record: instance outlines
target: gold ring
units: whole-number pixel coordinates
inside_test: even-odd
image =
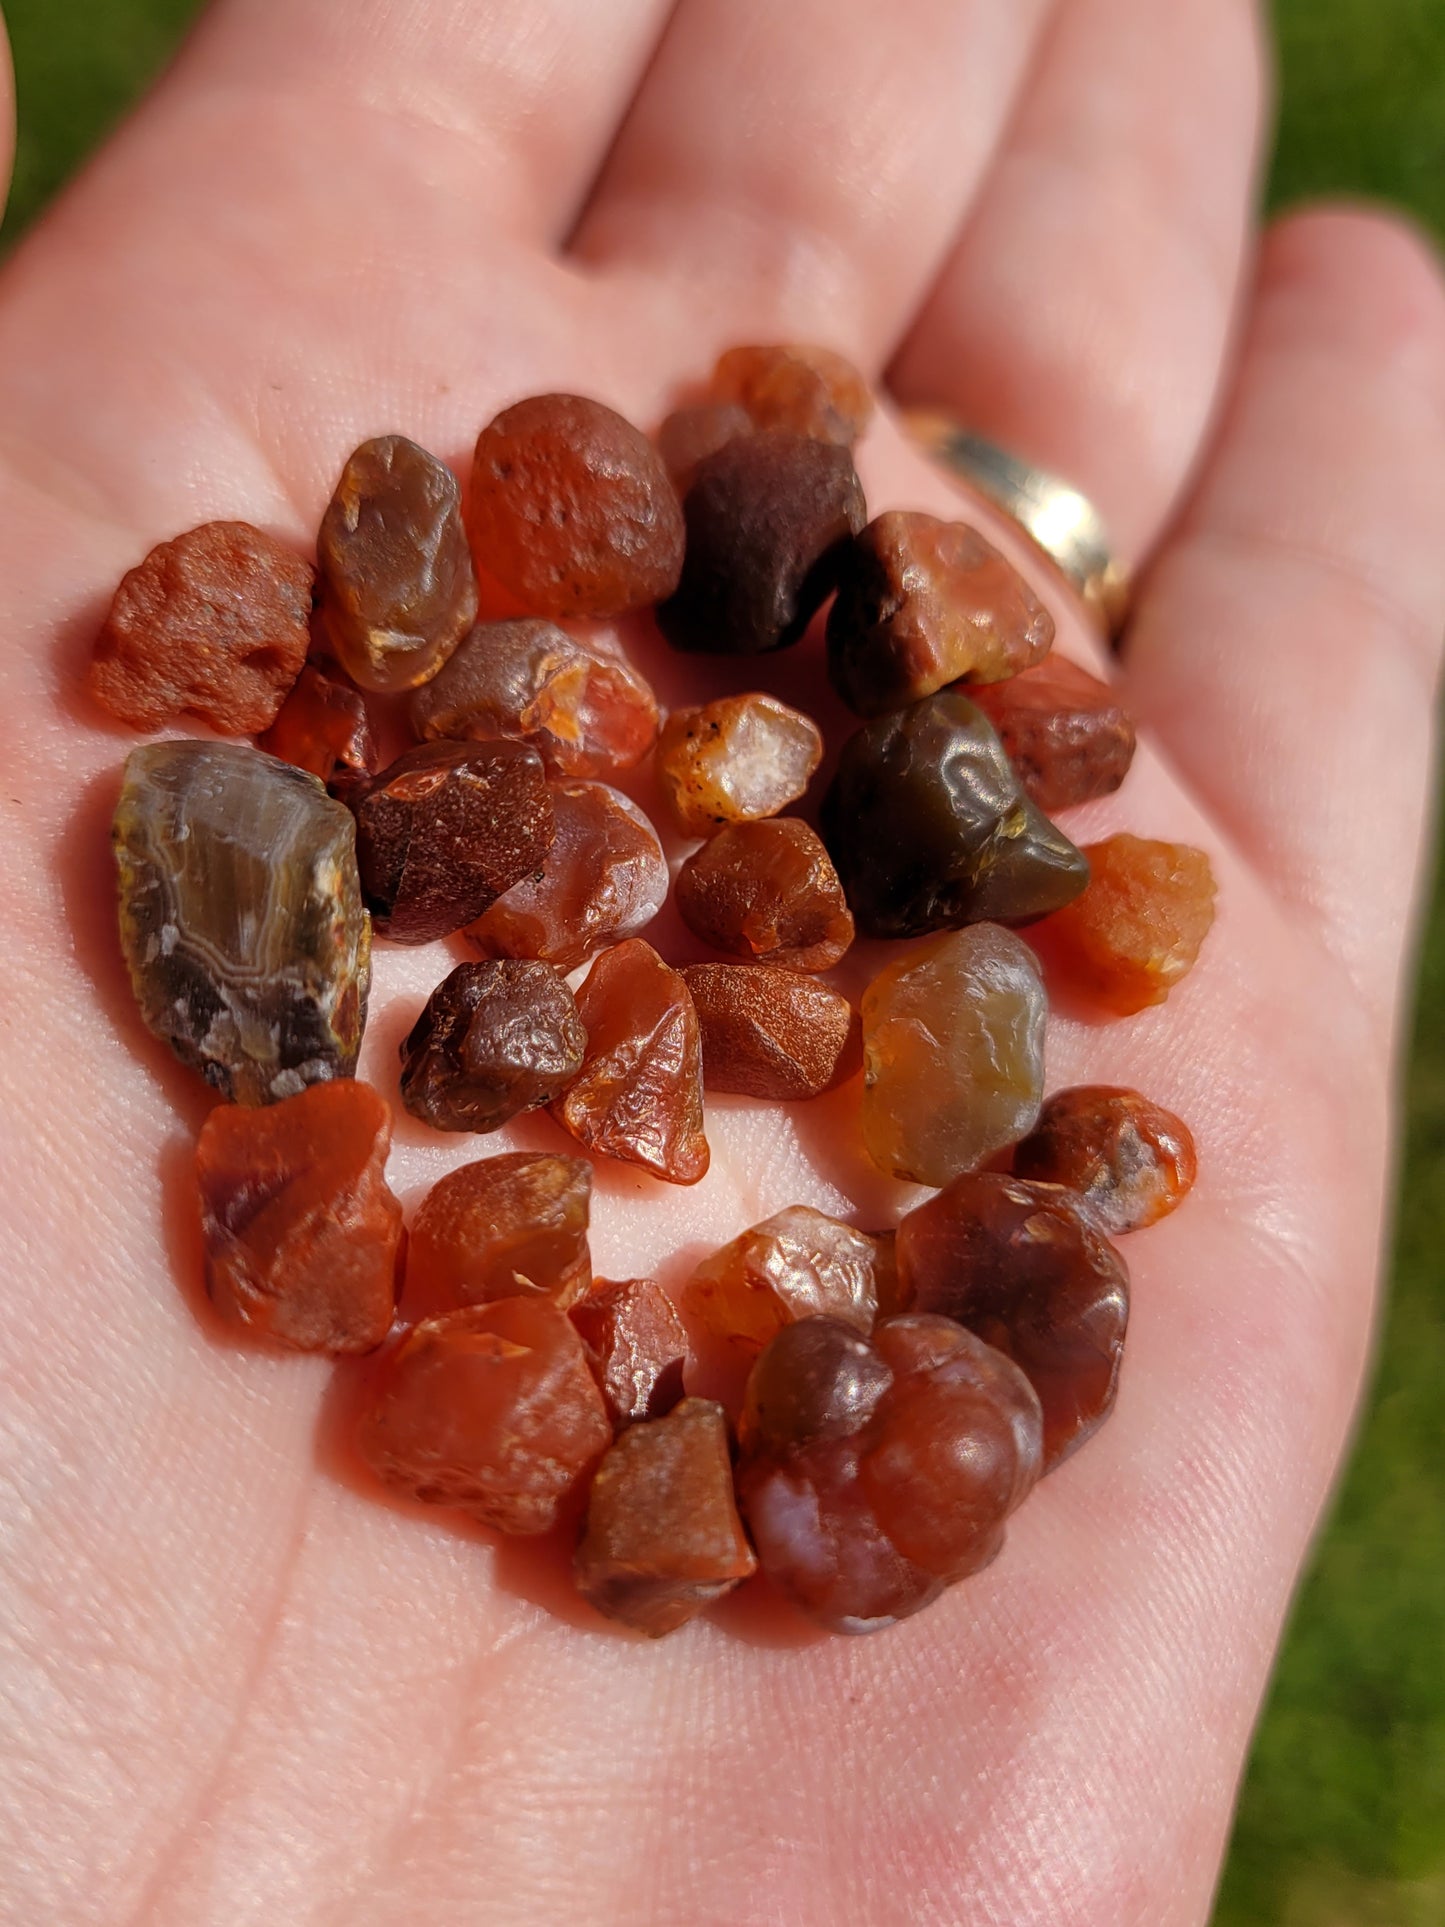
[[[1102,518],[1084,495],[1062,479],[1028,465],[936,410],[906,410],[902,421],[910,436],[926,453],[1009,516],[1076,591],[1112,640],[1121,631],[1127,614],[1132,583],[1129,570],[1114,557]]]

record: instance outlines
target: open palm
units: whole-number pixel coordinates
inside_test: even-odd
[[[1394,1014],[1419,846],[1445,574],[1445,294],[1419,244],[1379,217],[1322,211],[1251,236],[1261,57],[1245,0],[524,0],[221,0],[144,113],[11,262],[0,281],[0,702],[6,722],[0,949],[0,1153],[7,1299],[0,1337],[0,1918],[18,1923],[952,1923],[997,1927],[1181,1927],[1204,1918],[1250,1723],[1297,1565],[1342,1443],[1365,1354],[1388,1168]],[[552,386],[592,393],[645,421],[729,340],[819,338],[1087,488],[1146,574],[1123,664],[1145,745],[1124,793],[1070,820],[1083,840],[1121,827],[1205,844],[1221,879],[1221,917],[1198,970],[1163,1009],[1109,1027],[1053,1022],[1049,1081],[1134,1083],[1196,1125],[1204,1175],[1185,1211],[1130,1243],[1136,1316],[1112,1422],[1029,1501],[998,1564],[917,1619],[870,1640],[811,1639],[741,1604],[654,1647],[597,1629],[534,1559],[367,1491],[340,1444],[346,1414],[322,1361],[271,1358],[218,1341],[193,1296],[185,1182],[205,1094],[140,1030],[116,955],[106,828],[126,740],[76,694],[107,591],[153,542],[209,517],[245,517],[305,545],[343,457],[361,437],[395,428],[456,459],[500,404]],[[600,1182],[595,1250],[604,1275],[675,1274],[699,1248],[800,1200],[873,1220],[898,1202],[850,1149],[839,1097],[787,1114],[728,1099],[709,1107],[715,1169],[694,1193],[614,1170]],[[363,1074],[394,1091],[395,1044],[445,960],[382,946]],[[949,492],[885,423],[860,457],[873,504],[947,508]],[[401,1122],[392,1178],[407,1201],[475,1149]],[[722,671],[661,658],[645,665],[673,701]],[[811,642],[780,667],[796,689],[817,670]],[[1046,584],[1075,654],[1092,641]]]

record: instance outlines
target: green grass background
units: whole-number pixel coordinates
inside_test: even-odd
[[[1445,1317],[1439,1285],[1445,1248],[1445,889],[1439,881],[1426,939],[1417,1019],[1409,1062],[1404,1180],[1389,1302],[1375,1386],[1348,1474],[1298,1602],[1246,1782],[1214,1927],[1445,1927],[1445,1469],[1441,1417],[1445,1396]],[[1283,97],[1270,200],[1277,205],[1323,191],[1369,192],[1404,204],[1445,239],[1445,0],[1275,0]],[[19,231],[150,77],[197,9],[196,0],[8,0],[21,117],[14,185],[0,243]]]

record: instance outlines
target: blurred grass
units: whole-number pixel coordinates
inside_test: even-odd
[[[1409,1069],[1403,1198],[1377,1380],[1350,1469],[1296,1609],[1246,1782],[1214,1927],[1445,1927],[1445,1457],[1440,1416],[1445,1375],[1445,1313],[1440,1286],[1445,1240],[1445,876],[1434,892]],[[1271,199],[1276,206],[1318,192],[1364,192],[1398,201],[1445,238],[1445,0],[1275,0],[1283,97]],[[162,62],[196,9],[196,0],[9,0],[8,13],[21,116],[14,187],[0,242],[16,235]]]

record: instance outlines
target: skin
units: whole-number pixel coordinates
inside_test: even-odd
[[[662,43],[663,0],[221,1],[152,100],[7,266],[0,284],[0,694],[5,719],[0,1120],[7,1315],[0,1330],[0,1857],[15,1918],[71,1923],[723,1922],[1185,1927],[1205,1920],[1241,1761],[1291,1587],[1345,1441],[1368,1348],[1390,1162],[1399,990],[1419,872],[1445,567],[1445,291],[1422,242],[1386,216],[1326,208],[1252,233],[1265,63],[1245,0],[680,0]],[[1097,1438],[1028,1501],[997,1564],[919,1619],[870,1640],[813,1639],[775,1605],[738,1603],[653,1649],[597,1629],[544,1557],[376,1498],[349,1456],[350,1383],[228,1342],[200,1302],[185,1198],[205,1094],[141,1031],[117,965],[105,829],[128,736],[89,709],[77,684],[110,588],[152,543],[210,516],[242,515],[308,546],[340,461],[361,437],[399,427],[455,461],[498,406],[554,385],[592,392],[645,421],[732,340],[825,339],[912,400],[944,404],[1090,491],[1144,574],[1123,672],[1145,745],[1124,792],[1070,820],[1081,841],[1125,826],[1207,847],[1220,877],[1220,918],[1197,971],[1163,1008],[1114,1025],[1055,1019],[1049,1083],[1135,1083],[1192,1122],[1204,1172],[1188,1208],[1129,1244],[1137,1307],[1118,1411]],[[599,1270],[681,1276],[705,1246],[794,1201],[881,1221],[907,1199],[867,1174],[848,1121],[857,1087],[788,1114],[731,1098],[709,1107],[714,1170],[690,1193],[612,1168],[595,1209]],[[363,1072],[393,1091],[396,1044],[443,965],[428,952],[384,951]],[[884,423],[861,455],[871,500],[946,511],[955,498]],[[400,1117],[392,1175],[407,1204],[473,1150]],[[642,656],[669,703],[746,685],[715,666]],[[1063,590],[1030,561],[1075,656],[1094,646]],[[772,685],[794,701],[810,681],[796,651]],[[557,1143],[544,1121],[492,1145]]]

